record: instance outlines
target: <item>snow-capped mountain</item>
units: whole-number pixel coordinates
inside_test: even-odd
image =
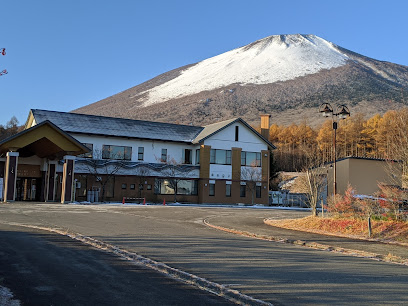
[[[297,35],[274,35],[200,62],[173,70],[132,88],[108,98],[76,110],[76,112],[111,116],[202,124],[239,116],[251,121],[256,121],[260,113],[272,113],[275,122],[286,123],[298,121],[306,115],[315,116],[316,109],[322,102],[347,103],[355,110],[364,109],[368,114],[385,111],[389,108],[398,107],[406,104],[407,100],[404,96],[404,91],[408,86],[408,67],[374,60],[352,52],[314,35]]]

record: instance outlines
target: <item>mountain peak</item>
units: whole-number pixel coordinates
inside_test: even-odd
[[[275,35],[267,37],[245,46],[202,61],[186,69],[177,77],[163,84],[145,92],[142,102],[146,106],[172,99],[190,95],[198,92],[212,90],[233,84],[245,85],[252,84],[268,84],[280,81],[286,81],[310,74],[314,74],[323,69],[330,69],[344,65],[349,58],[341,52],[331,43],[314,35],[290,34],[286,35]]]
[[[273,35],[194,64],[178,68],[165,73],[113,96],[76,110],[74,112],[141,119],[200,124],[202,125],[235,117],[241,117],[250,122],[257,122],[260,113],[273,113],[275,123],[286,123],[299,122],[307,117],[314,118],[316,114],[316,108],[323,102],[349,104],[352,112],[361,111],[370,115],[408,104],[406,89],[408,85],[408,67],[372,59],[343,48],[313,34],[288,34],[284,35]],[[316,124],[320,121],[313,119]]]

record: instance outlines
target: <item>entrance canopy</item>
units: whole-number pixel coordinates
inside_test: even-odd
[[[35,155],[41,158],[56,159],[60,159],[66,155],[72,155],[74,156],[89,152],[89,149],[80,142],[47,120],[36,125],[19,133],[0,142],[0,154],[2,155],[8,152],[19,152],[19,157],[29,157]]]

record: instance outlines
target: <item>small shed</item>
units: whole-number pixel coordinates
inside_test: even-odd
[[[342,159],[337,160],[336,164],[337,172],[336,178],[337,184],[337,193],[343,195],[348,187],[350,184],[357,194],[372,195],[379,191],[378,183],[381,183],[387,185],[402,186],[402,165],[400,162],[393,160],[378,159],[359,157],[347,157]],[[328,193],[329,195],[333,194],[333,167],[327,167],[328,171]]]

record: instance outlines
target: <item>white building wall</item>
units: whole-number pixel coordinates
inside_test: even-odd
[[[204,144],[211,146],[211,149],[217,149],[230,150],[234,147],[243,149],[241,151],[254,152],[260,152],[268,149],[267,144],[263,141],[248,128],[243,124],[238,122],[228,127],[209,138],[204,141]],[[232,173],[232,165],[226,165],[210,164],[210,178],[215,179],[231,179]],[[239,126],[238,141],[235,141],[235,127]],[[261,171],[261,166],[255,170]],[[246,168],[252,168],[250,167],[241,167],[241,169]],[[243,176],[242,179],[246,179]],[[245,170],[240,172],[245,172]]]
[[[238,122],[228,127],[209,138],[204,141],[204,145],[210,145],[214,149],[222,149],[229,150],[234,147],[242,148],[242,151],[257,152],[261,152],[261,150],[267,150],[267,144],[263,141],[249,129],[243,124]],[[239,136],[238,141],[235,141],[235,126],[239,126]]]
[[[83,143],[92,143],[94,152],[102,152],[103,145],[111,145],[132,147],[132,162],[138,162],[138,147],[144,147],[144,155],[143,162],[152,163],[160,163],[162,149],[167,149],[168,160],[174,159],[176,163],[182,163],[183,151],[185,149],[192,149],[192,165],[196,163],[195,157],[196,158],[195,150],[199,149],[199,145],[193,145],[186,143],[177,143],[154,140],[147,140],[131,139],[116,137],[99,136],[93,135],[71,134],[74,138]]]

